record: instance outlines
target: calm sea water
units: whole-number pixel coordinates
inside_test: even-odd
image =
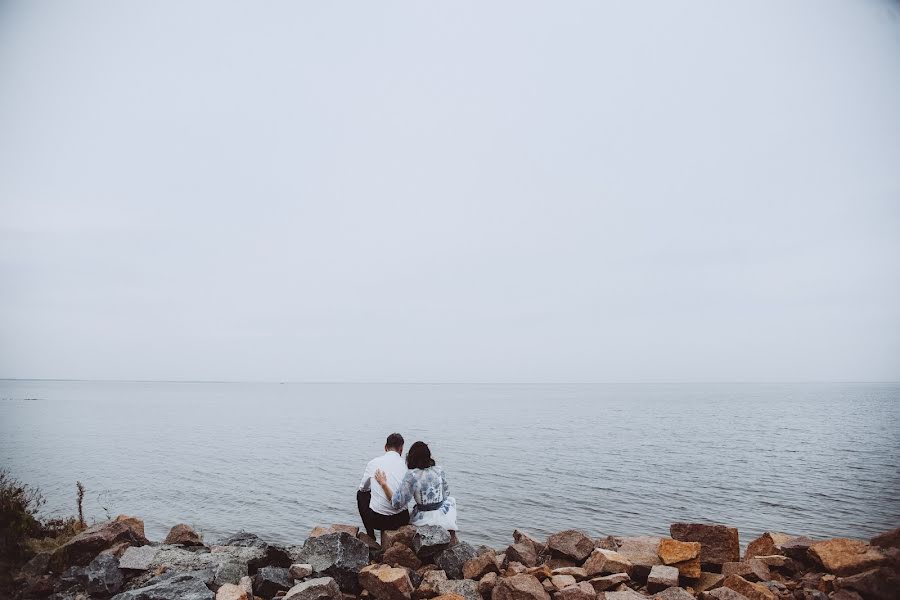
[[[497,385],[142,383],[0,381],[0,461],[16,476],[44,491],[47,515],[72,514],[75,509],[75,480],[87,485],[86,511],[91,518],[102,519],[106,511],[141,516],[151,539],[161,539],[172,525],[186,521],[211,539],[242,528],[281,543],[300,543],[315,524],[358,523],[354,493],[367,460],[380,453],[387,433],[400,431],[408,441],[426,440],[445,469],[458,506],[461,537],[475,543],[506,544],[517,526],[540,536],[574,526],[596,535],[666,534],[671,521],[718,521],[740,528],[743,543],[769,529],[819,536],[867,537],[900,524],[900,384]]]

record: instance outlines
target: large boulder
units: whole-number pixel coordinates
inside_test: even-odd
[[[274,597],[280,591],[286,591],[293,586],[293,578],[290,576],[289,569],[277,567],[263,567],[258,570],[256,574],[252,576],[252,587],[254,595],[266,598]]]
[[[181,523],[172,527],[165,539],[164,543],[168,544],[188,546],[202,546],[203,542],[200,536],[187,524]]]
[[[275,545],[267,544],[265,547],[257,549],[262,550],[263,554],[259,556],[255,556],[249,559],[247,565],[249,574],[253,575],[260,569],[264,567],[270,567],[289,568],[294,562],[289,552],[285,549]]]
[[[670,530],[671,538],[681,541],[701,543],[700,562],[705,565],[720,565],[726,562],[735,562],[740,560],[740,553],[739,534],[737,529],[721,525],[694,523],[676,523],[671,525]]]
[[[586,559],[591,553],[595,546],[593,539],[582,532],[577,530],[567,530],[551,535],[548,539],[547,546],[551,552],[559,556],[571,559],[580,563]]]
[[[865,542],[843,538],[835,538],[823,541],[817,542],[809,546],[809,552],[828,572],[841,576],[851,575],[880,566],[886,562],[886,556],[877,549],[870,546]]]
[[[519,574],[511,577],[499,579],[495,585],[492,592],[492,600],[550,600],[550,596],[536,577],[526,574]]]
[[[320,577],[329,576],[335,580],[342,591],[356,595],[359,591],[359,584],[358,575],[361,569],[368,564],[369,551],[366,545],[361,541],[345,532],[335,532],[307,539],[300,551],[295,562],[310,564],[313,568],[314,574]]]
[[[309,579],[290,588],[282,600],[342,600],[342,595],[339,586],[333,578],[329,577]]]
[[[159,551],[159,547],[147,546],[136,546],[127,548],[123,554],[119,559],[120,569],[137,570],[148,570]]]
[[[793,536],[779,532],[770,532],[763,533],[763,534],[749,543],[745,551],[744,556],[745,560],[759,556],[765,556],[781,554],[780,545],[790,540]]]
[[[217,587],[226,583],[237,584],[243,577],[248,575],[248,561],[263,555],[264,550],[254,547],[226,546],[214,546],[210,552],[204,548],[194,551],[188,550],[181,546],[165,545],[156,547],[130,548],[120,558],[120,568],[129,570],[162,571],[174,573],[197,572],[201,571],[210,573],[209,582]],[[152,554],[144,548],[153,549]]]
[[[632,570],[633,566],[630,560],[618,552],[597,548],[591,554],[584,564],[584,568],[587,576],[590,577],[601,574],[628,573]]]
[[[145,586],[119,593],[111,600],[214,600],[214,595],[205,582],[203,578],[190,573],[166,573],[159,577],[150,580]]]
[[[385,565],[370,565],[363,568],[359,573],[359,583],[367,592],[378,600],[410,600],[413,588],[406,569],[390,567]]]
[[[411,547],[417,555],[421,558],[433,556],[450,545],[451,539],[449,532],[445,529],[436,525],[426,525],[417,528],[411,542]]]
[[[140,546],[150,542],[142,535],[143,525],[140,521],[132,517],[120,517],[116,519],[94,525],[80,532],[54,551],[50,559],[50,566],[53,571],[60,572],[70,565],[87,565],[102,551],[124,543],[130,545]]]
[[[619,538],[619,545],[618,554],[626,558],[633,565],[629,573],[633,580],[644,582],[653,566],[662,564],[657,552],[661,538],[653,536],[638,536],[634,537]]]
[[[474,547],[470,544],[466,542],[460,542],[441,551],[434,556],[434,563],[439,569],[444,570],[449,579],[463,579],[463,567],[466,562],[476,557],[477,553]]]

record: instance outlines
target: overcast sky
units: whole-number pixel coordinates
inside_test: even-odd
[[[516,2],[5,2],[0,5],[0,377],[203,380],[376,381],[744,381],[900,380],[900,4],[880,1]]]

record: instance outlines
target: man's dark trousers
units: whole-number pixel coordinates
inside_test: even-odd
[[[362,519],[365,530],[369,536],[375,539],[375,530],[395,530],[409,523],[410,516],[408,510],[404,510],[394,515],[384,515],[373,511],[370,507],[371,491],[365,491],[359,490],[357,494],[357,500],[359,512]]]

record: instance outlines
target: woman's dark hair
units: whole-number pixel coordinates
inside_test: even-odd
[[[423,441],[416,441],[410,448],[407,454],[406,462],[409,469],[423,469],[435,466],[435,462],[432,458],[429,447]]]

